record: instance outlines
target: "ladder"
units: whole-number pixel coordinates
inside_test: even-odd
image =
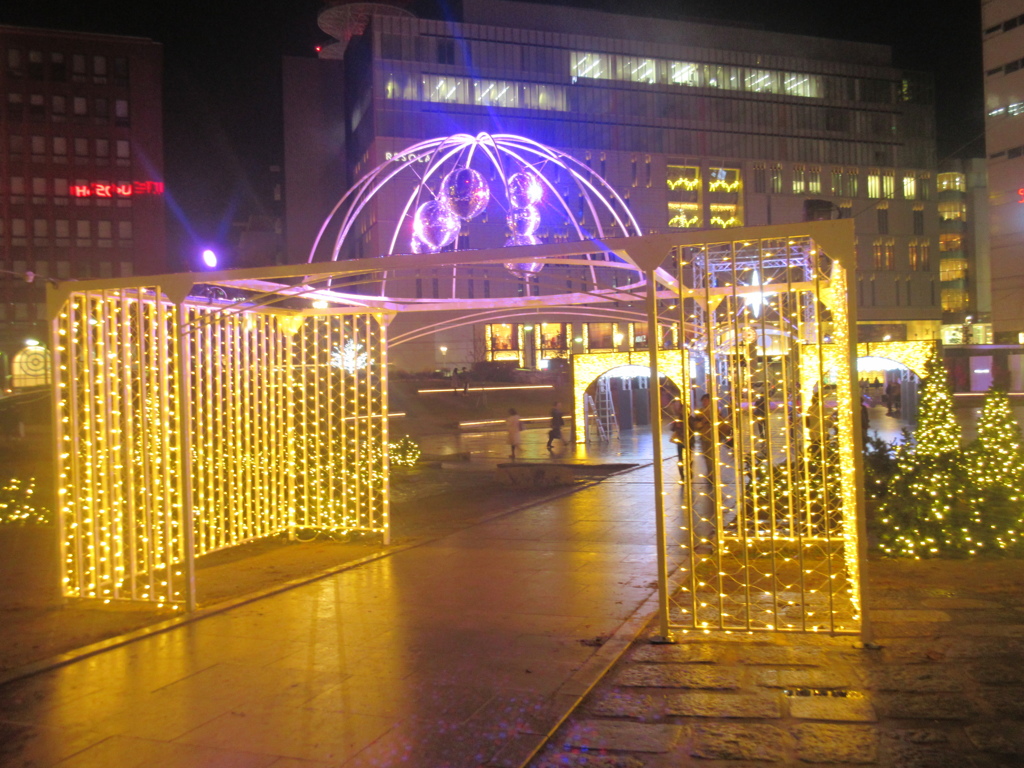
[[[587,396],[585,402],[585,410],[587,417],[586,439],[589,441],[591,423],[595,426],[599,441],[607,441],[618,432],[618,428],[611,391],[609,379],[602,377],[597,380],[596,403],[593,397]]]
[[[605,442],[609,439],[598,415],[597,406],[592,395],[586,394],[584,402],[585,421],[584,434],[585,442],[590,442],[592,426],[596,431],[598,441]]]

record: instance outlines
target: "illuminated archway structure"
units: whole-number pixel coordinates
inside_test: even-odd
[[[729,421],[737,454],[757,468],[742,480],[738,510],[684,498],[680,509],[665,511],[662,493],[652,492],[658,531],[662,632],[709,629],[853,632],[859,627],[859,505],[851,365],[854,353],[845,297],[853,251],[852,223],[836,221],[517,247],[514,263],[588,265],[596,251],[613,267],[641,274],[633,289],[481,300],[407,301],[331,290],[340,281],[407,268],[509,264],[510,248],[419,254],[213,273],[59,284],[49,288],[60,464],[61,533],[65,556],[65,594],[76,597],[189,602],[194,556],[246,540],[305,527],[387,533],[387,324],[398,313],[487,312],[498,318],[555,306],[583,312],[632,301],[646,309],[649,328],[671,319],[684,329],[671,361],[653,336],[646,362],[655,379],[665,364],[676,381],[688,381],[692,365],[723,414],[716,433]],[[782,404],[806,361],[835,366],[840,382],[832,404],[804,410],[779,427]],[[757,418],[749,398],[760,382],[773,386],[773,422],[761,444],[754,439]],[[661,422],[657,388],[652,389],[655,489],[662,488]],[[814,445],[828,444],[826,461],[814,461]],[[758,339],[787,338],[758,349]],[[198,281],[220,291],[197,291]]]

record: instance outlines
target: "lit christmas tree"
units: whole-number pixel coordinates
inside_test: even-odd
[[[978,427],[978,437],[966,452],[966,463],[971,484],[971,524],[979,530],[977,536],[990,551],[997,549],[1007,551],[1015,549],[1021,545],[1022,505],[1024,498],[1024,449],[1019,426],[1013,417],[1006,393],[992,388],[987,395]]]
[[[966,485],[960,446],[961,431],[953,413],[953,401],[943,363],[934,351],[926,366],[926,378],[922,386],[917,427],[912,444],[904,444],[897,455],[897,471],[881,509],[880,545],[883,551],[893,556],[921,558],[956,553],[973,555],[978,548],[969,523],[970,514],[961,502]]]
[[[970,448],[974,461],[969,462],[969,474],[974,484],[982,489],[998,486],[1010,491],[1015,501],[1024,498],[1021,485],[1024,478],[1024,451],[1020,428],[1013,416],[1007,394],[994,388],[988,392],[978,427],[978,438]]]

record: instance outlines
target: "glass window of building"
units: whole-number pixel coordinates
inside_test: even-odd
[[[953,200],[949,201],[940,201],[938,204],[938,211],[940,219],[944,221],[962,221],[966,219],[966,203],[961,200]]]
[[[877,225],[879,234],[889,234],[889,211],[887,206],[879,206],[877,213]]]
[[[883,172],[881,177],[882,187],[882,197],[889,199],[895,198],[895,177],[892,171]]]
[[[86,57],[82,54],[72,54],[72,79],[77,82],[81,82],[85,79],[86,71]]]
[[[130,118],[128,101],[124,99],[118,99],[114,101],[115,107],[114,113],[116,125],[123,126],[127,125]]]
[[[793,194],[797,194],[801,195],[805,193],[805,170],[803,166],[794,166],[792,170],[792,188]]]
[[[72,101],[73,105],[73,114],[76,116],[84,116],[88,114],[88,100],[84,97],[79,97],[75,96]]]
[[[950,282],[965,279],[967,272],[967,260],[960,258],[942,258],[940,262],[940,280],[943,282]]]
[[[881,176],[876,172],[868,173],[867,182],[867,194],[868,198],[876,199],[882,197],[881,182]]]
[[[39,50],[30,50],[28,53],[28,73],[30,78],[41,81],[44,77],[44,59],[43,52]]]
[[[43,218],[37,218],[33,220],[33,239],[38,241],[48,239],[49,225],[48,220]]]
[[[912,212],[912,220],[913,234],[918,235],[923,235],[925,226],[924,215],[924,210],[916,208]]]
[[[956,251],[961,250],[962,246],[962,235],[958,233],[943,233],[939,235],[939,250],[943,252]]]
[[[561,323],[539,323],[540,341],[542,349],[559,350],[567,349],[567,336],[565,324]]]
[[[698,203],[686,202],[668,202],[668,226],[672,228],[694,228],[702,226],[700,207]]]
[[[739,192],[742,188],[741,174],[739,169],[719,167],[710,167],[708,170],[707,191],[712,192],[719,192],[732,193]]]
[[[939,173],[937,177],[939,191],[966,191],[966,180],[963,174],[951,172]]]
[[[519,88],[517,84],[507,81],[485,80],[475,80],[473,86],[475,103],[480,105],[512,108],[519,107]]]
[[[742,226],[742,220],[739,214],[739,209],[737,204],[726,204],[714,203],[710,205],[710,214],[709,225],[713,227],[725,228]]]
[[[59,241],[68,239],[70,236],[70,222],[66,219],[57,219],[54,223],[54,227],[55,237],[58,238],[58,245],[62,244]]]
[[[832,194],[836,196],[842,195],[844,192],[842,184],[843,176],[841,169],[832,169],[831,174],[831,186]]]
[[[657,82],[657,66],[655,60],[650,58],[645,58],[625,56],[621,58],[622,79],[634,82],[653,84]]]
[[[778,165],[773,165],[770,169],[770,191],[774,194],[778,194],[782,192],[783,181],[782,176],[782,168]]]
[[[615,325],[612,323],[587,323],[588,339],[588,348],[592,350],[595,349],[615,349]]]
[[[66,113],[66,97],[62,95],[54,95],[51,99],[51,112],[54,117],[63,117]]]
[[[694,191],[700,188],[700,168],[696,166],[672,165],[667,165],[667,186],[669,190],[676,191]]]
[[[766,170],[763,163],[754,164],[753,173],[753,177],[754,193],[765,193],[767,189]]]
[[[903,175],[903,195],[904,199],[911,200],[917,199],[917,180],[916,176],[910,175]]]
[[[573,78],[578,77],[600,79],[610,78],[609,67],[609,57],[604,55],[592,53],[572,52],[570,56],[570,73]]]
[[[130,241],[133,237],[133,225],[131,221],[118,221],[118,238],[123,241]]]
[[[821,181],[821,172],[820,168],[810,168],[807,172],[807,194],[817,195],[821,194],[822,190]]]
[[[52,81],[62,82],[66,80],[67,72],[65,57],[62,52],[51,52],[50,57],[50,77]]]
[[[516,324],[492,324],[488,326],[488,331],[490,335],[492,350],[517,350],[519,346],[518,343],[518,338],[515,332]]]

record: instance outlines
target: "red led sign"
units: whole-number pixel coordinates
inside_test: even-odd
[[[141,181],[110,183],[109,182],[102,181],[70,186],[70,195],[75,197],[122,198],[138,195],[162,195],[164,191],[164,183],[155,181]]]
[[[1024,204],[1024,187],[1017,189],[1017,193],[1019,197],[1019,198],[1017,202],[1023,204]]]

